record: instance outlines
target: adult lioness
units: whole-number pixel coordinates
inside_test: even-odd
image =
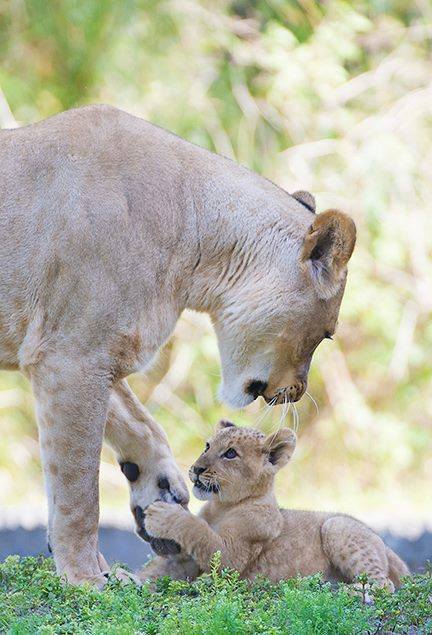
[[[137,463],[127,455],[131,448],[122,434],[121,422],[146,420],[146,414],[131,394],[123,377],[147,367],[170,335],[181,312],[186,308],[209,312],[215,325],[222,361],[222,398],[234,406],[245,406],[261,394],[268,400],[299,399],[304,391],[312,353],[321,340],[333,333],[345,283],[346,265],[355,244],[355,224],[338,210],[315,215],[308,207],[262,177],[137,118],[110,107],[96,106],[73,110],[32,126],[0,132],[0,367],[22,370],[30,379],[36,396],[41,448],[49,505],[49,530],[57,571],[76,583],[89,579],[102,586],[105,562],[98,552],[98,471],[104,424],[124,463]],[[184,503],[188,493],[160,428],[152,421],[141,429],[140,457],[145,456],[144,474],[134,480],[133,505],[143,507],[163,494]]]

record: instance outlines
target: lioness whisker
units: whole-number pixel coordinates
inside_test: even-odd
[[[288,398],[285,392],[284,396],[281,410],[281,414],[278,421],[277,421],[272,425],[269,438],[274,439],[278,433],[282,426],[282,422],[286,415],[287,402]],[[285,409],[285,414],[284,412]]]
[[[294,431],[297,434],[299,427],[299,414],[296,406],[294,402],[292,402],[293,411],[293,415]]]
[[[319,415],[319,409],[318,405],[316,401],[311,394],[307,391],[305,391],[305,395],[311,400],[315,407],[317,415]]]
[[[256,422],[256,427],[259,427],[260,425],[270,412],[272,407],[275,403],[276,402],[278,397],[274,396],[267,404],[266,403],[263,410]]]
[[[279,427],[281,427],[287,416],[288,410],[289,408],[288,395],[285,393],[282,406],[280,419],[279,422]]]

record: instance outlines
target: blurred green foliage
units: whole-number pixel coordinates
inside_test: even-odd
[[[300,441],[293,463],[280,476],[278,491],[283,504],[337,508],[395,518],[424,517],[431,513],[432,449],[432,261],[432,141],[432,4],[421,0],[365,0],[352,2],[301,0],[4,0],[0,4],[0,125],[27,124],[71,107],[93,102],[108,102],[165,127],[190,140],[238,160],[290,190],[309,189],[317,196],[318,208],[339,207],[353,215],[360,231],[335,342],[324,342],[315,356],[309,390],[319,404],[319,415],[306,397],[300,404]],[[254,404],[240,414],[232,413],[215,401],[219,364],[215,340],[204,317],[188,314],[179,324],[173,343],[170,370],[149,401],[149,407],[166,428],[181,466],[188,467],[216,419],[227,415],[250,425],[259,421],[267,429],[280,423],[280,410],[265,414],[263,405]],[[0,425],[3,433],[0,454],[0,501],[6,505],[42,500],[42,484],[31,396],[27,382],[18,374],[1,373],[0,378]],[[115,506],[127,499],[126,488],[109,451],[102,461],[103,504]],[[144,379],[132,378],[133,388],[144,398],[147,392]]]

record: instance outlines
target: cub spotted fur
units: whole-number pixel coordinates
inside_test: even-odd
[[[326,579],[353,582],[359,574],[366,573],[370,581],[392,590],[400,584],[401,576],[410,574],[406,564],[368,527],[361,522],[347,515],[323,512],[280,509],[276,502],[273,485],[276,472],[290,460],[296,445],[296,435],[286,427],[267,437],[259,430],[237,427],[233,423],[221,421],[217,432],[207,444],[204,451],[189,472],[197,498],[208,501],[197,517],[181,506],[160,502],[153,503],[146,510],[145,525],[147,532],[153,537],[175,540],[181,547],[181,554],[167,558],[156,557],[142,570],[141,577],[147,579],[167,575],[177,579],[192,579],[209,570],[210,561],[216,550],[221,552],[222,566],[238,570],[244,578],[252,579],[260,573],[275,582],[300,575],[304,577],[321,571]]]

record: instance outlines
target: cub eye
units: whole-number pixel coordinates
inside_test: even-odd
[[[333,340],[333,336],[331,332],[330,331],[326,331],[324,335],[324,339],[328,339]]]
[[[235,449],[231,448],[229,448],[222,456],[223,458],[232,459],[238,456],[238,454]]]
[[[208,451],[210,446],[209,447],[209,443],[206,443],[204,453]]]

